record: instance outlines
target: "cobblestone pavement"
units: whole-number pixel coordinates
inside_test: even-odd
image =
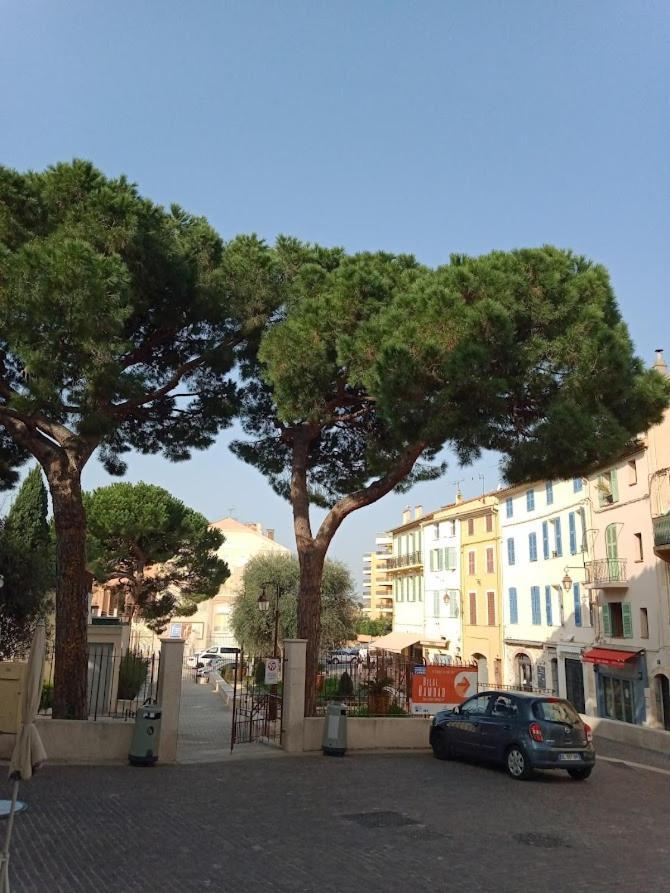
[[[428,754],[347,755],[343,760],[319,755],[142,769],[47,767],[20,791],[30,808],[17,819],[12,861],[13,893],[68,893],[72,891],[198,891],[202,889],[326,893],[353,889],[373,893],[397,889],[514,892],[531,887],[547,891],[667,891],[670,868],[670,839],[667,822],[670,776],[602,761],[588,782],[577,783],[562,774],[547,773],[530,782],[514,782],[498,769],[459,762],[438,762]],[[4,778],[0,785],[0,797],[6,795]]]
[[[284,752],[275,747],[259,743],[236,745],[232,755],[230,749],[232,725],[232,710],[226,706],[220,696],[208,685],[195,684],[190,678],[185,678],[182,685],[182,699],[181,703],[177,761],[181,763],[204,763],[226,761],[233,759],[268,758],[285,756]]]

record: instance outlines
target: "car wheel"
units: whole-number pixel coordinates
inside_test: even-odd
[[[443,734],[437,734],[432,744],[433,755],[436,759],[443,760],[448,760],[452,759],[453,755],[451,747]]]
[[[519,745],[513,745],[506,751],[505,764],[506,770],[511,777],[517,780],[524,780],[528,779],[532,776],[533,772],[532,768],[525,753]]]
[[[331,663],[335,665],[339,664],[339,660],[336,656],[331,659]]]
[[[582,781],[587,779],[591,774],[593,767],[585,767],[587,768],[573,769],[569,769],[568,773],[571,778],[577,781]]]

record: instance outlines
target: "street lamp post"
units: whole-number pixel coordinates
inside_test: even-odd
[[[274,630],[273,657],[278,659],[278,642],[279,620],[280,615],[279,608],[279,604],[282,593],[281,583],[269,581],[262,584],[261,593],[258,599],[258,607],[263,612],[267,612],[270,607],[270,600],[267,593],[273,586],[275,589],[274,612]],[[271,684],[270,719],[272,720],[276,719],[277,709],[277,683]]]

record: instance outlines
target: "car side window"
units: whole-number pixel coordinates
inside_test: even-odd
[[[460,709],[460,713],[467,716],[476,715],[482,715],[486,713],[489,705],[490,697],[489,695],[484,695],[480,696],[477,696],[462,704]]]
[[[499,695],[495,699],[491,716],[509,718],[517,715],[517,707],[513,699],[507,696]]]

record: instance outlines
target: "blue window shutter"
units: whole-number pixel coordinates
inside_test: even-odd
[[[532,621],[533,625],[541,625],[540,586],[533,586],[531,589],[531,599]]]
[[[545,585],[545,598],[546,618],[546,622],[549,626],[553,625],[552,610],[552,587],[549,585]]]
[[[573,491],[578,492],[582,491],[583,486],[583,482],[581,477],[573,478]]]
[[[581,602],[580,595],[580,587],[579,583],[573,583],[574,605],[574,618],[575,626],[581,626],[582,624]]]
[[[570,554],[572,555],[576,554],[577,550],[576,523],[575,512],[570,512],[568,517],[569,523],[569,538]]]
[[[510,624],[518,624],[518,612],[517,591],[516,587],[509,587],[509,602]]]
[[[535,532],[531,532],[529,535],[529,560],[532,562],[537,561],[537,538]]]
[[[533,511],[535,506],[535,497],[534,490],[528,490],[526,495],[527,503],[527,511]]]
[[[555,536],[555,543],[557,556],[560,557],[562,556],[562,544],[561,521],[559,517],[554,520]]]
[[[581,537],[579,545],[580,546],[578,551],[584,552],[588,552],[588,548],[586,532],[586,514],[585,510],[582,506],[578,511],[581,523]]]
[[[513,500],[511,496],[506,499],[506,517],[509,518],[513,517]]]
[[[515,564],[515,547],[513,538],[508,538],[507,542],[508,560],[508,564],[511,566]]]
[[[553,504],[553,482],[546,482],[545,488],[546,490],[546,499],[547,505]]]
[[[542,525],[543,545],[543,556],[545,560],[548,559],[550,554],[549,549],[549,535],[548,522],[544,521]]]

